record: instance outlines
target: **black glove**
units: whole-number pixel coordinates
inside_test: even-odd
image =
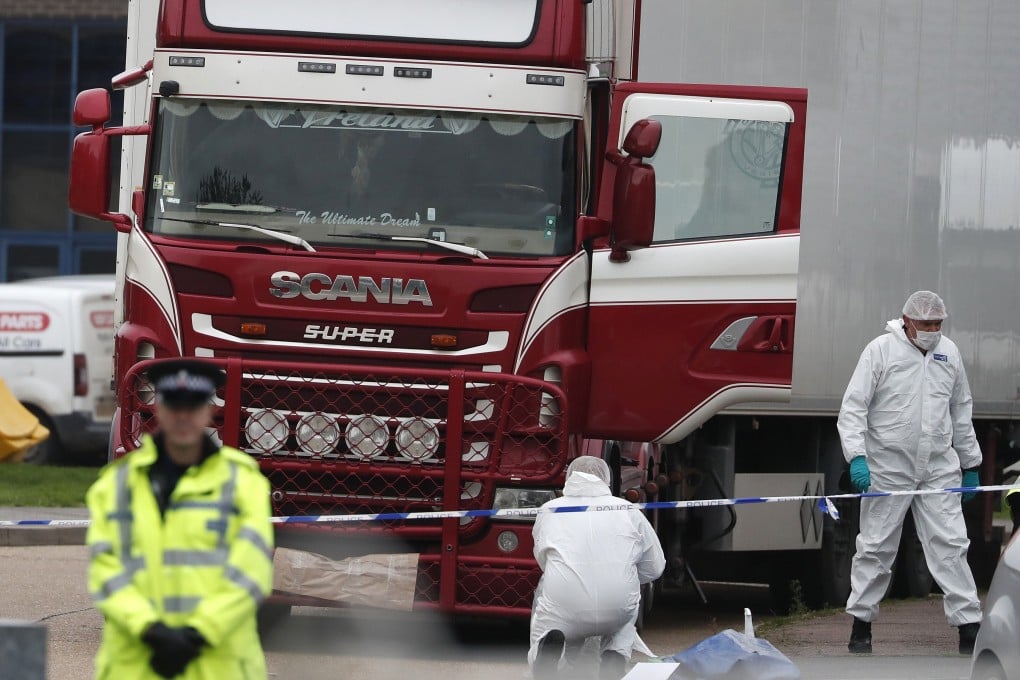
[[[163,678],[171,679],[183,673],[189,663],[199,656],[206,640],[192,627],[176,628],[168,627],[160,621],[148,627],[141,639],[152,648],[153,652],[150,662],[150,666],[156,674]]]

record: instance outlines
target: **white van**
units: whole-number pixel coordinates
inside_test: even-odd
[[[78,463],[104,460],[115,406],[115,397],[111,385],[114,344],[114,277],[106,274],[32,279],[0,285],[0,376],[17,399],[36,415],[51,432],[50,438],[30,452],[26,460],[41,463]]]

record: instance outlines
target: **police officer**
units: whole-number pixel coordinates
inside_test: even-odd
[[[98,678],[179,678],[190,680],[233,678],[266,678],[265,663],[256,628],[256,606],[271,591],[273,534],[270,521],[269,484],[252,458],[236,449],[218,446],[205,434],[213,415],[212,397],[225,380],[223,372],[211,363],[190,359],[172,359],[154,364],[146,373],[155,390],[157,434],[143,437],[141,447],[107,466],[86,495],[91,521],[87,536],[91,557],[88,576],[89,589],[105,621],[102,644],[96,662]]]

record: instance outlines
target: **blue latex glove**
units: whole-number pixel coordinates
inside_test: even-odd
[[[865,456],[857,456],[851,461],[850,468],[850,478],[853,485],[859,492],[866,492],[870,487],[870,470]]]
[[[962,482],[961,487],[975,487],[980,486],[980,482],[978,470],[974,469],[963,471]],[[976,492],[964,492],[961,499],[965,502],[972,500],[977,495]]]

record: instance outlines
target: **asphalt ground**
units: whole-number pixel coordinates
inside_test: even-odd
[[[875,654],[870,657],[849,656],[845,647],[851,622],[843,612],[825,613],[794,622],[769,616],[766,588],[727,584],[706,584],[710,605],[702,606],[688,590],[661,596],[642,636],[656,654],[669,655],[726,628],[743,629],[743,607],[752,608],[759,631],[797,664],[804,678],[823,680],[967,679],[970,660],[956,654],[956,632],[945,623],[939,598],[888,603],[874,627]],[[346,610],[298,608],[268,636],[265,644],[270,678],[305,680],[352,678],[435,680],[477,679],[520,680],[526,677],[527,629],[522,622],[474,621],[452,623],[438,616]],[[92,662],[99,643],[102,623],[85,590],[86,548],[79,546],[43,546],[39,547],[0,547],[0,617],[42,622],[48,629],[48,676],[50,680],[87,680],[93,677]],[[584,656],[578,668],[581,677],[592,677],[594,654]]]

